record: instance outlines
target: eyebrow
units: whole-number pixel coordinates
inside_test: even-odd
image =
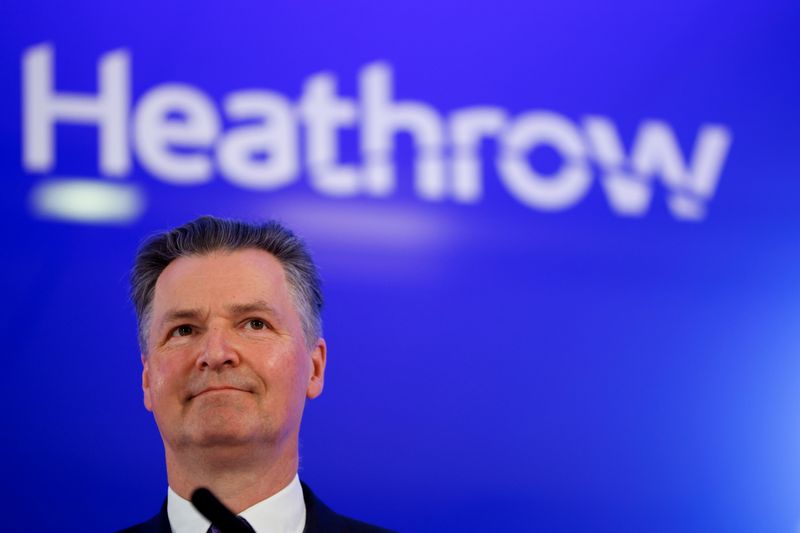
[[[264,300],[257,300],[255,301],[243,304],[232,304],[226,308],[229,313],[235,315],[240,315],[255,312],[264,312],[275,316],[279,315],[278,311]]]
[[[160,321],[160,326],[162,327],[166,324],[183,320],[198,320],[202,318],[204,314],[200,309],[174,309],[167,312]]]

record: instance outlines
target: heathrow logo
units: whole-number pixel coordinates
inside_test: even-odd
[[[668,212],[680,220],[703,220],[716,189],[733,136],[723,124],[700,124],[690,156],[683,155],[671,126],[661,120],[642,120],[630,146],[625,146],[612,119],[602,116],[583,116],[577,123],[555,112],[539,110],[512,116],[500,106],[476,106],[455,110],[444,116],[428,102],[395,99],[392,66],[383,62],[368,64],[359,71],[357,99],[338,94],[336,75],[326,72],[313,74],[305,81],[299,101],[291,102],[285,95],[265,89],[232,91],[217,103],[199,87],[174,83],[157,84],[133,101],[131,95],[131,59],[128,50],[114,50],[98,58],[97,92],[74,94],[54,81],[55,49],[48,43],[25,49],[22,57],[23,167],[27,172],[49,175],[32,190],[32,208],[41,215],[87,222],[115,222],[133,220],[142,213],[144,204],[140,189],[124,180],[131,174],[133,156],[152,178],[178,186],[199,186],[219,176],[235,186],[260,191],[272,191],[291,186],[305,175],[316,193],[332,198],[363,196],[386,198],[396,192],[395,138],[398,133],[409,134],[415,144],[413,192],[421,201],[478,204],[483,200],[484,180],[480,146],[488,138],[497,142],[496,175],[510,196],[529,208],[542,211],[562,211],[578,204],[597,180],[612,211],[622,216],[643,216],[650,210],[655,183],[665,187]],[[56,125],[80,124],[98,129],[98,179],[71,179],[52,175],[55,168]],[[561,164],[554,173],[543,174],[530,163],[528,154],[544,145],[561,155]],[[361,164],[342,163],[339,152],[340,136],[347,129],[358,132]],[[223,122],[240,124],[223,129]]]

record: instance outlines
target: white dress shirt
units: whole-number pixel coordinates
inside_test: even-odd
[[[270,497],[257,503],[238,514],[248,521],[252,528],[258,533],[302,533],[305,525],[306,515],[306,509],[299,477],[296,474],[292,481],[282,490]],[[211,523],[193,507],[190,501],[183,498],[173,491],[170,486],[168,490],[167,503],[167,511],[170,524],[173,533],[206,533]]]

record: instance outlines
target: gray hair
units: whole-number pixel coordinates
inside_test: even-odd
[[[322,336],[321,311],[323,300],[320,279],[315,265],[303,241],[288,229],[275,221],[253,224],[237,220],[203,216],[174,229],[154,235],[139,248],[131,275],[131,296],[137,316],[138,340],[143,355],[148,353],[148,332],[156,283],[163,270],[178,257],[207,255],[215,251],[232,251],[244,249],[256,249],[266,251],[275,257],[283,267],[291,295],[300,317],[306,343],[310,348]]]

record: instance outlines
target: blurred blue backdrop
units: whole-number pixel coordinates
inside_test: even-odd
[[[69,531],[72,516],[109,532],[155,514],[167,490],[161,442],[151,416],[142,407],[134,315],[127,297],[127,276],[135,249],[145,236],[202,214],[282,220],[306,238],[322,270],[327,301],[323,319],[330,352],[326,393],[308,406],[301,435],[301,475],[334,510],[403,531],[795,532],[800,525],[800,238],[798,164],[800,8],[796,2],[681,1],[647,5],[637,2],[411,2],[188,3],[8,2],[0,7],[1,207],[7,228],[0,270],[6,304],[0,308],[4,369],[3,499],[8,531]],[[312,82],[336,95],[312,105]],[[483,129],[459,125],[458,116],[483,120]]]

